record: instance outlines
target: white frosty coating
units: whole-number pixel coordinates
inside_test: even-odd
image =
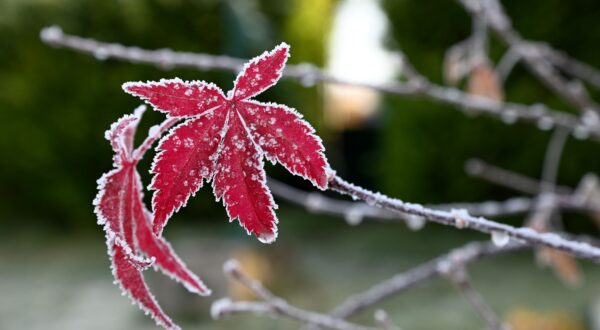
[[[583,126],[577,126],[573,132],[573,136],[577,139],[580,140],[584,140],[588,138],[590,134],[590,130],[587,128]]]
[[[160,130],[160,125],[154,125],[149,128],[148,135],[153,136],[157,136],[159,134]]]
[[[156,148],[157,152],[152,162],[150,173],[157,174],[156,168],[159,161],[162,157],[164,152],[163,144],[173,136],[178,128],[185,125],[189,125],[190,121],[185,121],[177,126],[173,126],[169,128],[167,133],[159,142]],[[183,201],[182,205],[176,208],[168,214],[167,214],[165,223],[163,224],[163,228],[165,227],[172,215],[187,205],[189,198],[194,196],[197,191],[193,191],[191,196],[186,196]],[[149,190],[155,190],[152,200],[152,209],[156,211],[157,207],[156,197],[159,190],[154,189],[156,179],[156,175],[154,175],[148,187]],[[218,106],[208,110],[192,118],[196,119],[205,116],[211,115],[222,106]],[[203,186],[205,182],[210,182],[214,174],[214,166],[216,159],[213,163],[213,169],[210,170],[210,175],[203,179],[204,180],[200,186]],[[221,143],[228,126],[226,121],[221,131]],[[158,234],[162,234],[162,229]],[[219,148],[217,148],[217,153],[219,152]]]
[[[281,49],[286,49],[286,56],[283,65],[277,71],[277,78],[273,79],[268,85],[264,86],[262,90],[253,95],[249,95],[245,98],[250,98],[275,85],[282,75],[288,58],[290,57],[290,45],[284,42],[280,43],[280,44],[270,51],[265,51],[260,55],[255,57],[249,61],[245,63],[236,78],[233,85],[234,86],[232,90],[228,91],[227,96],[229,98],[233,98],[235,93],[235,89],[238,83],[239,79],[245,75],[250,66],[262,60],[266,57],[271,56]]]
[[[133,304],[137,305],[144,313],[145,315],[149,315],[153,318],[157,325],[161,326],[169,330],[181,330],[177,325],[173,323],[171,319],[163,312],[163,316],[172,323],[172,326],[170,327],[166,324],[155,314],[138,300],[133,298],[130,291],[126,289],[121,281],[117,275],[114,259],[114,254],[112,246],[113,241],[107,239],[108,253],[109,257],[111,261],[111,270],[112,274],[115,279],[115,284],[117,284],[121,290],[123,295],[127,296],[131,300]],[[146,285],[146,290],[149,297],[156,305],[160,309],[155,297],[152,294],[147,288]]]
[[[357,205],[348,209],[344,216],[345,219],[348,224],[353,226],[358,225],[362,222],[364,215],[364,211],[362,205]]]
[[[466,209],[451,209],[450,213],[452,214],[455,220],[455,226],[460,229],[462,229],[468,226],[468,222],[466,219],[472,216],[470,216],[470,215]]]
[[[241,266],[238,260],[234,259],[228,259],[223,265],[223,272],[228,275],[231,274],[241,268]]]
[[[64,34],[61,28],[55,25],[44,28],[40,32],[40,39],[45,42],[51,44],[55,42],[60,40],[63,36]]]
[[[114,168],[100,177],[97,181],[97,188],[98,192],[92,203],[94,206],[94,212],[97,217],[97,223],[102,226],[106,234],[107,241],[113,241],[124,249],[129,258],[140,265],[148,264],[152,264],[152,260],[143,257],[136,254],[132,247],[127,244],[120,233],[114,232],[108,223],[100,208],[100,203],[106,192],[105,187],[109,177],[122,170],[121,159],[116,155],[114,158]],[[105,138],[112,143],[118,135],[124,130],[131,127],[131,125],[137,126],[146,107],[142,105],[134,109],[134,113],[125,115],[112,124],[109,130],[105,131]],[[119,148],[128,152],[128,146],[125,146],[122,138],[119,138],[117,146],[113,144],[113,148],[116,154],[122,154]],[[124,157],[130,156],[128,155],[121,155]]]
[[[418,231],[425,227],[426,221],[423,217],[422,217],[414,215],[407,215],[406,220],[407,227],[411,230],[416,231]]]
[[[262,233],[258,236],[258,240],[262,243],[269,244],[273,243],[276,239],[278,234],[278,229],[277,225],[279,221],[274,211],[277,206],[274,200],[271,192],[267,184],[266,179],[266,174],[264,170],[264,161],[265,155],[263,151],[260,147],[254,140],[251,133],[248,128],[247,125],[241,115],[237,111],[236,113],[243,127],[248,139],[254,144],[254,146],[259,154],[258,161],[258,167],[259,171],[263,174],[260,182],[262,186],[267,192],[270,208],[269,206],[269,211],[274,219],[274,223],[272,227],[273,233]],[[251,232],[246,228],[248,235],[251,235]],[[223,202],[225,205],[225,201],[223,198]],[[237,221],[242,225],[241,221]]]
[[[549,130],[554,127],[555,122],[554,121],[552,118],[548,117],[543,117],[538,120],[537,125],[540,130]]]
[[[419,204],[409,203],[380,194],[346,182],[338,177],[330,182],[335,191],[365,200],[370,199],[376,200],[375,204],[381,207],[394,211],[421,216],[428,220],[447,225],[457,226],[458,218],[462,220],[460,225],[482,232],[490,234],[494,231],[504,232],[513,239],[521,240],[533,245],[551,247],[579,257],[584,258],[600,263],[600,249],[590,245],[591,244],[566,239],[554,233],[539,233],[529,228],[517,228],[507,225],[495,222],[484,218],[471,216],[466,212],[459,210],[445,211],[426,208]]]
[[[211,317],[215,320],[219,319],[222,314],[223,310],[224,310],[229,307],[232,303],[231,299],[227,298],[222,298],[213,302],[211,306],[210,313]]]
[[[135,93],[128,90],[131,87],[147,87],[154,86],[167,87],[168,84],[179,84],[183,85],[187,87],[210,88],[216,90],[224,99],[225,97],[223,92],[216,84],[200,80],[185,81],[177,77],[170,79],[161,79],[157,82],[155,81],[151,81],[141,82],[143,81],[126,82],[122,84],[122,88],[126,93],[143,99],[146,103],[150,105],[155,109],[161,112],[169,114],[169,111],[166,109],[162,109],[155,106],[149,101],[147,97],[138,95]],[[194,99],[193,97],[188,99]],[[188,116],[182,116],[183,118]]]
[[[270,102],[261,102],[249,99],[244,101],[258,106],[275,108],[280,108],[287,112],[294,114],[297,118],[294,122],[299,123],[307,129],[307,133],[311,135],[316,139],[319,150],[318,153],[325,161],[325,171],[327,178],[327,182],[329,182],[331,178],[335,177],[336,172],[331,168],[324,153],[325,148],[322,139],[316,134],[316,130],[305,120],[303,120],[304,115],[295,109],[281,104]],[[297,171],[293,168],[287,166],[282,162],[277,159],[277,156],[271,157],[265,153],[265,156],[270,162],[274,164],[278,163],[286,168],[291,173],[311,182],[314,186],[323,191],[327,190],[327,186],[321,186],[311,178]]]
[[[305,203],[308,210],[313,212],[315,211],[322,210],[324,201],[320,194],[316,193],[309,193],[307,196]]]
[[[491,238],[492,236],[492,241],[496,247],[503,247],[507,245],[510,241],[510,238],[506,233],[498,231],[492,231]]]

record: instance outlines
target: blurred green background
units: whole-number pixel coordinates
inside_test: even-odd
[[[0,329],[153,328],[112,286],[100,231],[90,205],[96,193],[96,179],[111,167],[111,152],[103,133],[114,121],[140,103],[120,90],[122,82],[175,77],[213,81],[227,91],[235,77],[233,73],[172,70],[107,60],[47,46],[38,39],[41,27],[58,25],[67,33],[151,49],[164,48],[249,58],[285,40],[292,46],[291,63],[310,62],[323,67],[327,58],[327,43],[338,0],[228,0],[119,0],[0,0]],[[526,124],[507,125],[489,117],[467,116],[447,106],[416,98],[384,95],[377,114],[359,125],[342,131],[329,127],[325,121],[322,86],[308,87],[285,80],[258,98],[290,105],[304,114],[324,139],[332,165],[347,179],[405,200],[428,203],[506,199],[515,193],[466,176],[462,167],[466,159],[474,157],[538,178],[550,133]],[[167,231],[182,256],[203,276],[207,271],[218,282],[219,264],[238,251],[254,251],[274,264],[283,294],[302,304],[325,310],[334,306],[343,297],[469,239],[487,237],[434,226],[415,234],[398,225],[363,225],[351,228],[342,221],[314,216],[284,202],[280,208],[280,238],[273,247],[262,247],[235,225],[228,224],[221,204],[216,204],[208,189],[203,189],[174,220]],[[591,327],[588,314],[599,288],[600,271],[590,265],[584,288],[567,289],[548,272],[536,269],[530,254],[477,265],[474,278],[502,316],[520,303],[533,309],[566,311],[569,316]],[[388,0],[379,2],[391,25],[384,45],[391,50],[402,49],[422,73],[441,84],[444,51],[470,35],[471,20],[456,2],[435,0]],[[594,66],[600,67],[600,1],[564,0],[527,1],[503,0],[515,26],[526,38],[545,41]],[[405,329],[480,328],[481,323],[450,285],[442,281],[385,307]],[[252,326],[258,329],[294,328],[295,324],[255,318],[208,322],[207,304],[188,297],[169,297],[169,291],[178,289],[156,279],[160,298],[167,300],[167,311],[187,317],[190,327],[224,328]],[[575,186],[583,174],[600,169],[600,151],[598,143],[569,139],[560,168],[559,183]],[[504,87],[508,100],[530,104],[538,101],[559,109],[569,108],[527,73],[523,66],[517,66]],[[565,216],[565,227],[575,232],[597,233],[592,223],[582,218]],[[309,186],[278,168],[270,166],[268,174],[308,190]],[[141,132],[162,119],[160,115],[148,112]],[[504,49],[492,40],[491,59],[498,60]],[[115,314],[113,323],[107,323],[102,312]],[[281,266],[282,260],[291,258],[294,267]],[[517,225],[523,220],[515,217],[504,220]],[[415,304],[426,306],[421,314]],[[149,168],[149,158],[140,168]],[[316,288],[310,296],[305,288]]]

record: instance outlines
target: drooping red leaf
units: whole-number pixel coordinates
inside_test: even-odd
[[[146,255],[154,258],[155,264],[161,272],[169,276],[176,281],[184,285],[188,291],[204,296],[210,295],[211,291],[203,283],[194,273],[190,271],[175,253],[170,245],[165,239],[158,237],[152,232],[151,225],[151,214],[146,211],[146,221],[141,221],[136,223],[136,239],[139,250]]]
[[[98,181],[98,194],[94,202],[99,225],[103,225],[108,239],[113,240],[122,246],[132,259],[136,258],[134,249],[132,225],[126,225],[134,219],[133,206],[136,198],[128,185],[134,166],[131,157],[133,150],[133,137],[138,124],[141,118],[144,108],[140,107],[131,115],[124,116],[111,126],[105,136],[109,141],[115,153],[113,161],[114,169],[103,175]]]
[[[289,55],[289,45],[282,43],[272,50],[264,53],[248,62],[244,67],[237,77],[234,84],[233,95],[228,95],[232,100],[237,101],[249,98],[257,95],[277,83],[281,76],[286,62]]]
[[[200,81],[187,82],[177,79],[163,79],[158,82],[131,82],[123,84],[123,89],[127,92],[135,96],[142,98],[156,109],[175,117],[198,115],[206,111],[224,104],[225,98],[222,92],[216,85]]]
[[[162,311],[148,291],[141,274],[141,269],[149,266],[152,262],[160,270],[185,286],[189,291],[205,296],[211,292],[204,285],[184,264],[177,256],[166,241],[152,232],[152,215],[143,205],[142,185],[136,166],[139,160],[133,158],[133,138],[143,110],[139,110],[132,116],[126,116],[115,123],[106,134],[116,154],[114,164],[115,168],[103,176],[99,181],[99,191],[95,202],[99,223],[104,224],[115,276],[125,291],[145,310],[151,313],[157,322],[167,328],[178,328]]]
[[[221,138],[220,134],[225,124],[226,113],[222,111],[213,111],[204,114],[197,118],[192,119],[177,127],[167,136],[163,139],[157,148],[160,152],[155,159],[152,171],[155,175],[149,188],[156,190],[152,203],[155,216],[154,221],[154,232],[160,234],[168,218],[177,210],[187,202],[188,198],[200,189],[204,180],[209,180],[214,172],[214,160],[210,157],[215,154]]]
[[[132,300],[137,303],[139,307],[152,317],[157,323],[167,329],[179,329],[163,311],[149,290],[145,282],[141,271],[129,258],[121,246],[114,242],[109,244],[111,264],[112,271],[115,278],[122,290],[127,293]]]
[[[325,157],[323,145],[311,126],[294,110],[281,105],[260,103],[250,99],[276,83],[280,78],[289,54],[289,46],[283,43],[273,50],[251,60],[237,77],[233,88],[225,99],[217,87],[201,82],[187,82],[177,79],[143,83],[128,83],[123,86],[126,91],[147,101],[157,109],[172,116],[186,116],[191,117],[161,140],[152,170],[156,174],[150,187],[154,190],[153,209],[155,214],[153,232],[159,236],[170,215],[180,209],[201,187],[204,180],[212,180],[216,199],[222,198],[231,221],[237,218],[249,233],[255,234],[263,243],[275,240],[277,219],[273,211],[276,206],[270,192],[265,184],[263,157],[279,162],[292,173],[309,180],[320,189],[327,189],[329,166]]]
[[[276,224],[277,220],[272,208],[276,206],[267,187],[263,161],[259,150],[244,127],[238,113],[231,111],[228,118],[229,128],[223,140],[217,163],[213,185],[215,195],[218,200],[222,198],[231,222],[237,218],[249,233],[255,234],[262,242],[271,243],[276,237]]]

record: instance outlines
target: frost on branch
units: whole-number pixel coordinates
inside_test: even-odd
[[[144,281],[142,270],[153,264],[158,269],[175,280],[183,284],[189,291],[205,296],[211,292],[204,285],[184,264],[172,250],[169,244],[161,237],[156,235],[151,229],[152,215],[145,207],[142,200],[142,184],[136,168],[139,159],[133,157],[133,138],[144,108],[140,107],[135,112],[120,119],[107,132],[106,137],[110,142],[115,153],[114,160],[114,169],[102,176],[98,187],[99,191],[94,203],[99,222],[105,228],[113,273],[124,292],[145,311],[153,317],[158,324],[168,329],[177,329],[168,316],[166,316],[149,291]]]
[[[271,243],[277,235],[275,210],[276,206],[265,182],[264,158],[282,164],[287,170],[308,180],[321,189],[327,189],[329,168],[321,140],[314,134],[314,130],[298,112],[283,105],[258,102],[249,98],[257,95],[276,83],[280,78],[289,54],[289,45],[282,43],[270,52],[266,52],[246,64],[236,79],[232,90],[225,96],[217,86],[201,81],[188,82],[177,79],[162,80],[158,82],[140,82],[126,83],[123,87],[126,92],[141,98],[158,110],[166,113],[171,117],[186,119],[183,123],[174,129],[160,141],[152,169],[155,175],[150,187],[154,192],[152,203],[154,214],[153,230],[156,235],[160,235],[169,218],[177,211],[207,182],[211,181],[217,200],[222,199],[231,222],[237,218],[247,232],[256,235],[262,242]]]

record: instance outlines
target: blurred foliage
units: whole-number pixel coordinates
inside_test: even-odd
[[[102,61],[66,50],[51,48],[41,43],[38,36],[40,29],[49,25],[59,25],[68,33],[152,49],[167,47],[180,50],[251,57],[284,40],[292,45],[292,63],[309,62],[324,65],[325,47],[336,0],[298,0],[280,1],[258,0],[152,0],[138,1],[116,0],[2,0],[0,4],[0,172],[0,214],[4,229],[31,221],[73,229],[93,228],[92,200],[96,192],[95,180],[110,167],[111,152],[102,134],[113,121],[138,105],[138,101],[121,92],[120,85],[129,80],[152,80],[167,77],[213,81],[228,90],[235,74],[186,70],[163,71],[157,68],[113,61]],[[514,193],[467,177],[462,169],[465,159],[476,157],[537,178],[549,135],[522,123],[510,126],[486,117],[467,117],[449,107],[420,99],[385,96],[380,117],[363,130],[333,137],[323,126],[320,87],[304,88],[299,83],[284,81],[261,98],[292,105],[302,111],[331,145],[328,152],[335,166],[350,177],[405,199],[422,202],[440,202],[507,198]],[[434,0],[384,0],[383,4],[391,22],[390,48],[403,50],[413,61],[415,66],[434,81],[441,82],[441,62],[446,48],[470,36],[470,19],[455,2]],[[600,3],[596,1],[553,0],[528,2],[504,1],[517,28],[528,38],[544,40],[591,64],[600,67],[600,31],[597,21],[600,11]],[[569,140],[558,177],[562,183],[575,185],[582,174],[600,168],[598,143]],[[527,103],[543,102],[560,109],[569,109],[520,67],[509,78],[505,91],[508,99]],[[181,216],[222,216],[223,210],[214,203],[209,189],[203,189]],[[162,117],[149,111],[141,132]],[[494,41],[492,46],[494,61],[500,57],[502,48]],[[140,165],[147,183],[150,156]]]
[[[471,201],[506,198],[516,193],[467,176],[462,168],[466,159],[473,157],[479,157],[493,164],[538,178],[550,132],[539,131],[529,124],[506,125],[498,120],[483,116],[465,115],[446,105],[424,100],[387,96],[383,106],[377,179],[379,186],[387,193],[407,199],[423,202]],[[386,0],[382,3],[391,22],[390,49],[403,49],[416,68],[435,82],[442,83],[442,62],[446,49],[470,36],[471,30],[471,19],[457,2],[431,0],[409,1]],[[600,13],[600,2],[594,1],[551,0],[547,1],[502,1],[516,28],[527,38],[545,41],[590,64],[600,68],[600,47],[590,46],[599,44],[600,40],[597,17]],[[570,139],[567,144],[560,167],[559,182],[575,186],[582,174],[591,171],[597,172],[600,167],[600,156],[597,143]],[[557,109],[571,109],[539,83],[523,66],[518,65],[508,78],[504,89],[508,100],[530,104],[541,102]],[[493,36],[491,42],[491,57],[497,62],[505,47]]]
[[[0,214],[4,229],[27,222],[51,223],[60,228],[91,228],[95,222],[91,203],[96,191],[95,180],[110,167],[111,151],[102,134],[118,117],[130,112],[139,102],[122,92],[120,87],[123,82],[133,80],[152,80],[167,77],[213,81],[227,90],[236,76],[232,73],[199,72],[191,70],[162,71],[156,68],[112,61],[103,62],[68,50],[54,49],[41,43],[38,36],[41,28],[50,25],[59,25],[68,33],[152,49],[167,47],[178,50],[223,54],[249,58],[286,39],[295,49],[302,49],[301,58],[292,57],[292,62],[304,60],[323,62],[323,38],[326,34],[328,11],[315,15],[316,24],[309,33],[300,33],[300,22],[289,19],[294,10],[302,9],[302,2],[247,1],[243,0],[218,1],[214,0],[179,1],[174,0],[118,1],[72,0],[68,1],[30,0],[26,1],[0,1],[0,154]],[[286,103],[314,113],[317,95],[313,89],[308,97],[294,97],[298,84],[284,83],[282,88],[271,89],[263,98]],[[222,213],[208,189],[203,189],[187,211],[191,215]],[[141,132],[159,121],[161,116],[148,111]],[[145,173],[151,157],[139,168]]]

